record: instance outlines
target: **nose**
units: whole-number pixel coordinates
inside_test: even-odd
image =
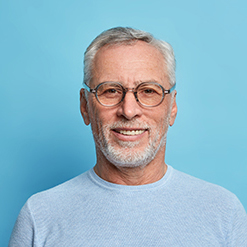
[[[118,116],[122,116],[129,120],[134,119],[132,118],[138,117],[142,115],[142,108],[137,101],[134,94],[132,90],[128,90],[126,93],[123,101],[119,106],[117,113]]]

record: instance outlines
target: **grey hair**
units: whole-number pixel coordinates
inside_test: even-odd
[[[129,45],[137,41],[143,41],[151,45],[159,50],[162,54],[164,58],[166,63],[169,80],[171,86],[175,85],[176,81],[175,74],[176,63],[172,46],[168,43],[164,41],[160,40],[154,38],[153,35],[147,32],[135,29],[128,27],[116,27],[107,30],[103,32],[95,38],[85,51],[84,56],[84,84],[89,85],[93,77],[92,73],[93,65],[94,58],[98,50],[102,47],[106,45],[113,45],[118,44]]]

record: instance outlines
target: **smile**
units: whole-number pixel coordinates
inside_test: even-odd
[[[130,136],[139,135],[145,132],[145,130],[114,130],[117,132],[124,135]]]

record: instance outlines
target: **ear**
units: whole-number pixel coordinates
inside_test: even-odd
[[[88,125],[90,124],[89,112],[88,111],[88,107],[87,103],[88,105],[87,99],[85,93],[85,89],[82,88],[80,91],[80,110],[85,124]]]
[[[176,97],[177,93],[178,92],[174,91],[173,102],[171,103],[172,105],[170,117],[169,124],[171,127],[174,123],[177,115],[177,110]]]

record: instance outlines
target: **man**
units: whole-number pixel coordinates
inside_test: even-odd
[[[21,211],[12,234],[9,246],[239,246],[247,246],[247,214],[239,201],[233,194],[218,186],[200,180],[180,172],[165,164],[166,135],[169,126],[173,125],[177,112],[175,84],[175,60],[171,46],[165,42],[154,39],[149,33],[129,28],[118,27],[108,30],[99,35],[91,44],[85,53],[84,83],[86,89],[81,89],[81,111],[85,124],[91,126],[96,146],[97,162],[93,169],[65,183],[47,191],[36,194],[29,199]]]

